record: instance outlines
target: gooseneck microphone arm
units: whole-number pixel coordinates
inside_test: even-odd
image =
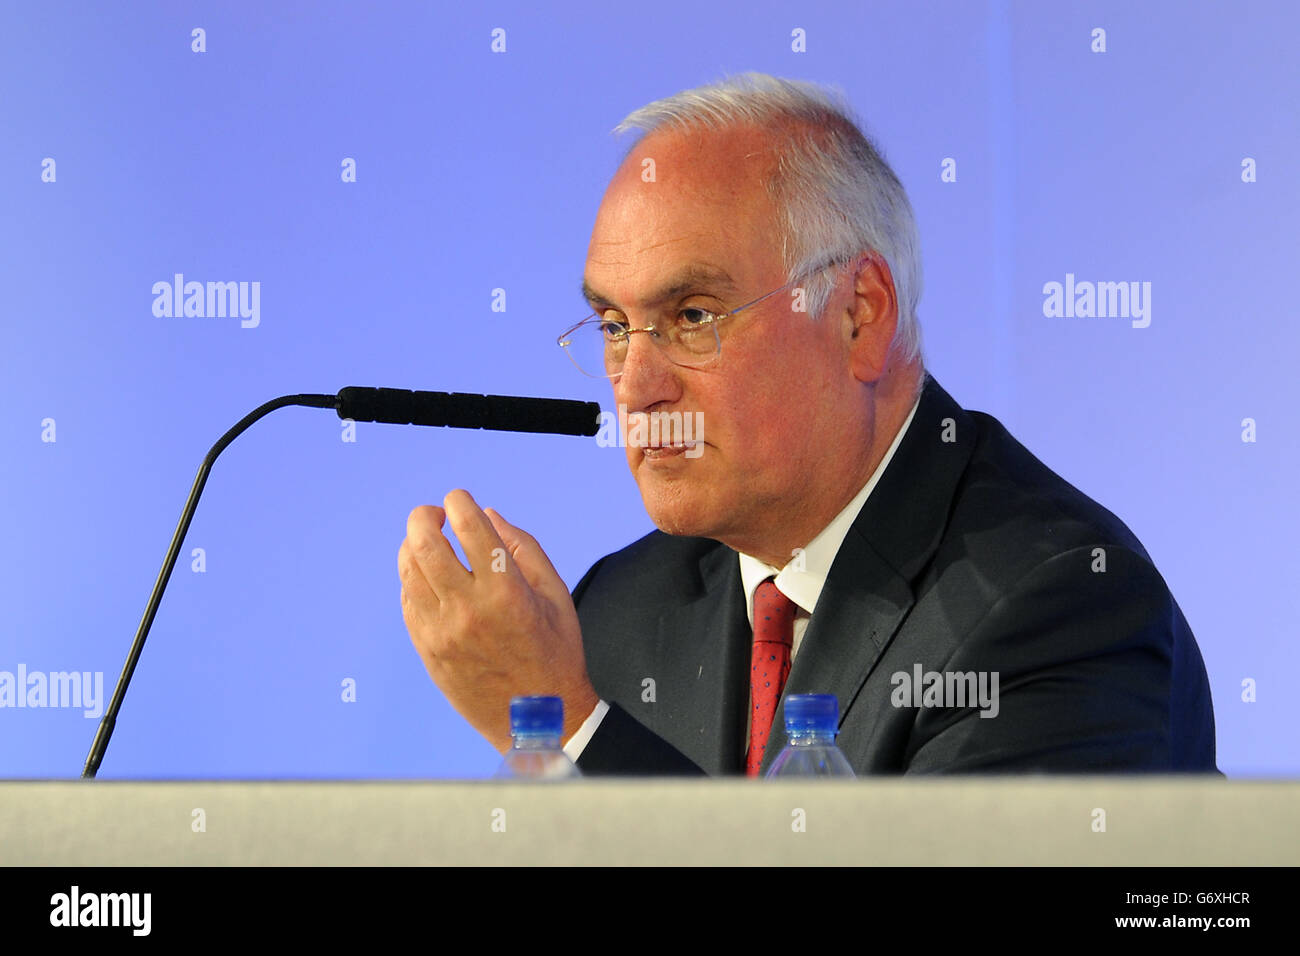
[[[180,519],[109,705],[100,723],[82,773],[82,779],[95,778],[114,729],[117,716],[182,545],[213,464],[223,450],[254,422],[276,409],[291,405],[325,408],[336,408],[336,396],[317,394],[301,394],[280,397],[264,403],[233,426],[214,444],[205,457],[198,471]]]
[[[82,779],[95,778],[110,740],[118,714],[212,466],[222,451],[253,423],[280,407],[297,406],[334,409],[343,420],[348,420],[590,436],[598,433],[600,409],[595,403],[564,400],[418,391],[383,388],[348,387],[335,394],[302,394],[282,396],[264,403],[235,424],[212,446],[200,466],[112,698],[101,721],[82,772]]]

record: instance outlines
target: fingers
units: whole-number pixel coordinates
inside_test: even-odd
[[[412,589],[418,593],[426,589],[436,598],[468,583],[470,575],[459,561],[442,531],[446,515],[443,508],[423,504],[414,509],[408,517],[406,538],[399,552],[399,570],[404,584],[410,583],[416,586]],[[423,588],[418,586],[422,580]]]
[[[568,591],[546,554],[532,535],[512,525],[493,509],[488,508],[486,515],[509,554],[529,585],[535,590],[554,598],[558,587],[568,599]]]
[[[440,602],[418,565],[411,551],[409,540],[404,540],[399,550],[398,562],[401,585],[401,604],[404,620],[413,638],[436,620]]]
[[[443,600],[492,571],[516,575],[533,588],[553,597],[560,592],[567,596],[568,590],[544,552],[532,536],[508,522],[492,509],[482,510],[467,491],[455,489],[446,496],[443,508],[425,505],[414,509],[408,519],[407,538],[399,555],[399,565],[405,582],[408,574],[419,574],[434,597]],[[468,572],[457,558],[444,531],[444,523],[455,534],[470,565]],[[422,589],[416,586],[413,591],[418,594]]]
[[[448,522],[460,543],[473,572],[480,575],[500,566],[498,549],[508,550],[493,524],[466,490],[456,489],[449,493],[444,500]]]

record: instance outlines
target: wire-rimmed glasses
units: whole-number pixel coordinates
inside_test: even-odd
[[[556,341],[580,372],[592,377],[615,379],[622,374],[632,334],[647,333],[670,361],[684,368],[701,369],[716,363],[721,353],[720,322],[795,286],[800,280],[844,261],[836,258],[806,272],[799,277],[730,311],[719,313],[693,306],[678,309],[674,315],[659,323],[641,328],[633,328],[626,322],[593,313],[561,334]]]

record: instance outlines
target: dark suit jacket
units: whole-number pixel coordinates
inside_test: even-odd
[[[835,693],[842,709],[838,743],[857,773],[1156,771],[1217,771],[1211,695],[1202,658],[1188,624],[1142,545],[1120,520],[1045,467],[989,415],[961,409],[933,378],[928,378],[910,428],[850,530],[835,559],[793,665],[784,693]],[[751,638],[736,552],[713,540],[653,533],[594,565],[574,590],[591,680],[611,708],[578,760],[585,774],[741,774],[746,741]],[[914,675],[917,663],[923,672],[998,672],[998,716],[981,718],[979,707],[896,706],[897,673]],[[782,708],[776,715],[763,772],[785,743]]]

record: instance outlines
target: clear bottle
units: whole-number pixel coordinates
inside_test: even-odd
[[[558,697],[529,696],[513,698],[510,705],[510,720],[513,743],[495,776],[501,778],[547,780],[577,779],[582,774],[561,747],[564,720],[562,699]]]
[[[839,711],[837,697],[831,694],[787,695],[784,706],[784,723],[789,742],[775,758],[765,778],[796,777],[830,777],[853,778],[855,774],[847,760],[835,742],[838,726]]]

